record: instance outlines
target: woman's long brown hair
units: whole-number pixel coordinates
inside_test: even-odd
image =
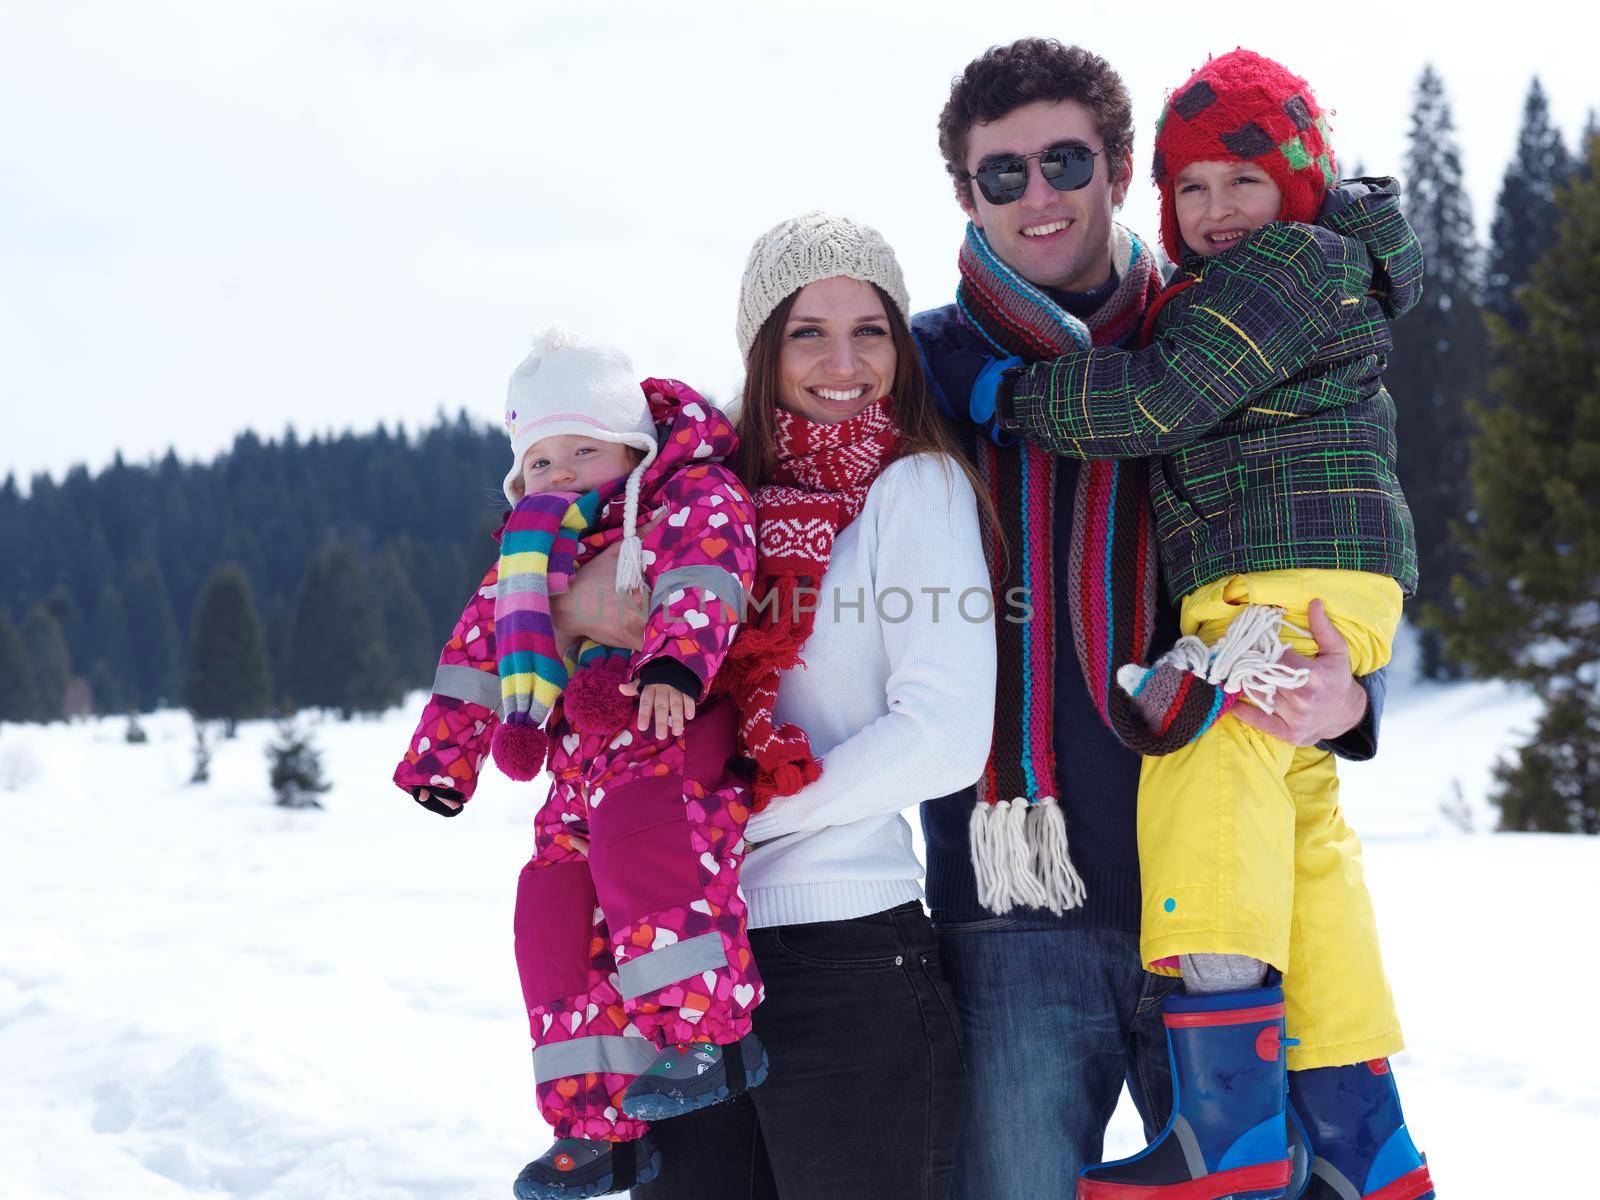
[[[980,512],[999,545],[1004,546],[997,517],[987,490],[962,451],[927,388],[921,357],[908,325],[897,306],[881,288],[872,283],[885,311],[897,359],[891,390],[894,417],[901,436],[895,459],[922,453],[942,454],[966,475],[976,495]],[[784,299],[761,326],[747,359],[746,374],[736,425],[740,441],[735,469],[751,491],[772,480],[777,460],[776,410],[781,383],[780,362],[786,326],[799,290]]]

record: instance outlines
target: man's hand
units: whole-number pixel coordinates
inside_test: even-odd
[[[649,595],[641,589],[625,596],[616,592],[616,577],[621,545],[617,542],[596,556],[577,571],[565,593],[550,598],[551,612],[558,642],[564,654],[572,642],[586,636],[607,646],[635,650],[642,647]]]
[[[1310,631],[1319,649],[1314,660],[1290,651],[1281,658],[1284,666],[1308,668],[1309,676],[1300,688],[1277,691],[1274,714],[1267,714],[1248,704],[1235,705],[1231,711],[1238,720],[1295,746],[1311,746],[1343,735],[1360,723],[1367,713],[1367,693],[1352,675],[1347,644],[1327,617],[1321,599],[1311,601],[1308,613]]]
[[[673,736],[682,736],[685,722],[695,718],[696,700],[676,688],[665,684],[647,685],[641,692],[636,682],[624,681],[618,688],[624,695],[640,697],[636,729],[645,732],[653,718],[656,738],[665,738],[669,729]]]

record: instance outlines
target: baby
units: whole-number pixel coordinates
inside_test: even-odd
[[[733,640],[756,562],[753,502],[725,462],[738,442],[721,411],[675,380],[636,380],[626,355],[557,331],[547,334],[512,376],[505,413],[513,460],[502,487],[513,508],[503,527],[500,560],[485,578],[443,653],[432,697],[395,781],[431,810],[453,816],[471,796],[486,749],[514,779],[550,771],[550,793],[535,818],[535,852],[521,874],[515,914],[516,956],[529,1020],[538,1098],[558,1141],[519,1176],[514,1191],[526,1200],[616,1193],[655,1177],[660,1161],[645,1124],[737,1096],[765,1078],[766,1056],[750,1027],[763,990],[746,939],[746,908],[737,886],[751,791],[734,769],[736,722],[731,702],[708,699],[710,685]],[[620,543],[616,588],[650,595],[643,644],[635,653],[594,642],[559,645],[549,603],[584,562]]]

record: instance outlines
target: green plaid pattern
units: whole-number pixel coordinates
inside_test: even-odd
[[[1011,385],[1005,421],[1055,453],[1087,458],[1157,457],[1151,488],[1165,576],[1174,599],[1228,574],[1295,568],[1355,570],[1390,575],[1410,594],[1417,584],[1414,527],[1396,475],[1395,408],[1379,376],[1392,344],[1386,316],[1401,313],[1420,297],[1421,252],[1392,192],[1378,192],[1332,214],[1328,228],[1282,223],[1265,226],[1223,256],[1185,262],[1196,283],[1171,296],[1157,319],[1155,344],[1135,352],[1102,347],[1038,363],[1019,372]]]
[[[1421,244],[1404,215],[1398,199],[1399,189],[1394,180],[1364,180],[1376,191],[1371,195],[1318,220],[1320,225],[1343,237],[1365,244],[1373,273],[1369,293],[1391,318],[1410,310],[1421,299],[1424,270],[1424,258]]]

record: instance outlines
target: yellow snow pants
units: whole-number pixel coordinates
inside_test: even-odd
[[[1294,747],[1229,716],[1181,751],[1143,761],[1138,808],[1138,835],[1143,891],[1141,953],[1147,966],[1163,974],[1178,974],[1177,955],[1234,953],[1265,961],[1283,973],[1288,1035],[1301,1043],[1288,1051],[1290,1070],[1347,1065],[1393,1054],[1403,1048],[1399,1022],[1382,964],[1372,905],[1364,881],[1360,843],[1340,812],[1334,755],[1321,749]],[[1307,629],[1309,602],[1317,597],[1349,647],[1353,673],[1365,675],[1388,663],[1402,605],[1402,590],[1387,576],[1353,571],[1285,570],[1232,576],[1216,581],[1182,599],[1181,630],[1213,645],[1245,605],[1282,606],[1286,623]],[[1283,639],[1302,655],[1315,656],[1315,642],[1285,631]]]

